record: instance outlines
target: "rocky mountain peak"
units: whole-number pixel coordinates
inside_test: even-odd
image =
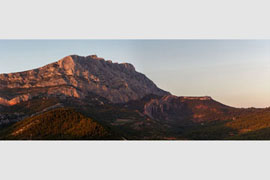
[[[104,60],[104,58],[99,57],[96,55],[90,55],[86,57],[86,59],[91,58],[89,59],[100,60]]]
[[[128,70],[135,71],[135,67],[132,64],[128,63],[120,63],[114,62],[111,60],[106,60],[103,58],[99,57],[96,55],[83,56],[75,55],[69,55],[71,56],[67,56],[60,60],[58,62],[60,68],[68,69],[69,68],[74,68],[75,64],[83,66],[86,65],[90,65],[91,63],[97,66],[113,66],[124,69]]]
[[[75,69],[76,62],[74,60],[71,56],[67,56],[57,62],[57,64],[60,66],[58,67],[65,70],[63,71],[67,71],[65,72],[71,75],[74,73]]]
[[[114,63],[109,60],[107,61],[95,55],[85,56],[71,55],[63,58],[54,63],[49,64],[43,67],[23,72],[4,74],[0,75],[0,104],[8,104],[13,105],[37,96],[51,96],[64,98],[69,97],[79,98],[82,99],[87,97],[89,93],[98,95],[105,98],[113,103],[121,103],[139,99],[149,94],[153,94],[161,96],[170,94],[169,93],[160,89],[149,79],[145,75],[140,73],[135,70],[134,66],[128,63]]]

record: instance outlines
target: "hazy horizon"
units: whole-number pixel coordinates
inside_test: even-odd
[[[270,40],[0,40],[0,74],[23,71],[37,68],[56,61],[68,55],[75,54],[85,56],[95,54],[108,60],[121,63],[126,62],[133,64],[138,71],[144,74],[154,82],[157,86],[178,96],[210,96],[214,99],[229,106],[240,107],[270,107]]]

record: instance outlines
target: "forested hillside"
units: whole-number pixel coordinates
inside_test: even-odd
[[[23,120],[14,124],[8,128],[3,131],[1,137],[3,139],[20,139],[24,140],[33,139],[38,140],[44,139],[48,140],[53,139],[99,139],[109,139],[113,137],[109,130],[103,127],[103,126],[91,119],[86,117],[79,113],[71,109],[67,108],[58,108],[60,109],[55,109]]]

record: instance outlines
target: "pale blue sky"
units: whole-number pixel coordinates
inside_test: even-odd
[[[179,96],[201,96],[208,95],[225,104],[238,107],[266,107],[270,106],[270,40],[0,40],[0,73],[7,73],[21,71],[39,67],[56,61],[67,55],[76,54],[84,56],[88,55],[95,54],[106,59],[110,59],[116,62],[127,62],[131,63],[136,67],[137,71],[144,73],[161,88]]]

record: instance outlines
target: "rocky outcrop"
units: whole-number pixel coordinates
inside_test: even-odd
[[[17,96],[11,99],[10,100],[6,99],[0,97],[0,104],[8,106],[10,105],[14,105],[19,103],[23,101],[27,101],[27,100],[31,99],[31,95],[27,94],[25,94],[23,95]]]
[[[85,57],[74,55],[70,55],[56,62],[37,69],[22,72],[6,74],[0,74],[0,104],[5,105],[13,105],[37,96],[58,96],[63,98],[68,97],[81,98],[85,98],[89,93],[93,93],[105,98],[114,103],[121,103],[139,99],[149,94],[153,94],[161,96],[170,94],[169,93],[160,89],[150,80],[144,75],[136,71],[133,65],[126,63],[117,64],[111,61],[107,61],[94,55]]]
[[[227,113],[233,110],[232,106],[231,108],[218,102],[213,100],[212,98],[207,96],[201,97],[179,97],[171,95],[168,95],[161,98],[156,98],[152,99],[144,105],[144,114],[153,119],[157,119],[163,121],[161,122],[166,122],[174,124],[197,123],[199,122],[212,121],[219,119],[220,120],[222,119],[224,114],[229,114]]]

